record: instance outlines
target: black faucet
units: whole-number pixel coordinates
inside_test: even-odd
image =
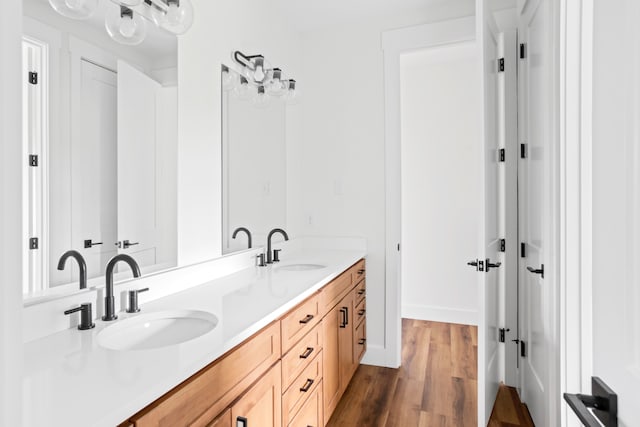
[[[276,229],[271,230],[269,234],[268,233],[267,244],[267,259],[266,263],[268,264],[272,264],[273,262],[272,245],[271,240],[273,235],[277,233],[278,233],[282,234],[286,242],[290,239],[289,238],[287,234],[284,230],[279,228],[274,228]]]
[[[86,263],[82,255],[77,251],[73,250],[69,250],[63,254],[59,260],[58,264],[57,269],[61,271],[64,270],[67,259],[71,257],[77,261],[79,268],[79,289],[86,289],[87,285],[87,272]]]
[[[236,228],[233,233],[232,237],[234,240],[239,232],[244,232],[247,234],[248,240],[248,248],[251,249],[252,247],[252,237],[251,233],[247,228],[243,227],[238,227],[240,228]]]
[[[105,276],[106,280],[105,299],[105,311],[102,320],[105,321],[117,320],[117,315],[115,315],[115,300],[113,292],[113,277],[115,265],[122,260],[129,265],[133,273],[133,276],[137,278],[141,276],[140,269],[136,261],[131,256],[124,254],[120,254],[113,257],[107,264]]]

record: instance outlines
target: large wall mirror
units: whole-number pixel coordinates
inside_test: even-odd
[[[145,273],[176,267],[177,213],[176,159],[178,136],[177,39],[174,35],[148,24],[144,41],[134,46],[117,43],[105,32],[105,15],[119,6],[109,1],[101,1],[98,11],[90,18],[82,21],[70,19],[55,12],[46,0],[23,0],[24,20],[23,55],[23,71],[30,81],[25,81],[23,114],[25,149],[29,155],[30,167],[25,171],[28,195],[28,237],[31,248],[27,255],[29,271],[23,294],[27,298],[78,291],[78,270],[76,263],[69,259],[63,271],[57,269],[59,259],[68,249],[80,252],[86,261],[89,285],[102,284],[106,262],[119,252],[133,255]],[[123,35],[130,30],[122,26]]]
[[[245,228],[251,232],[253,246],[264,246],[268,232],[275,227],[287,227],[287,102],[283,97],[267,96],[258,92],[258,88],[249,86],[240,82],[241,76],[229,67],[223,65],[222,76],[222,150],[223,196],[222,253],[226,254],[248,248],[248,240],[246,232],[234,232],[240,228]]]

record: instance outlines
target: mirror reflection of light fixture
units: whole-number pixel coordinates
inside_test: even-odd
[[[194,11],[191,0],[48,0],[51,7],[60,14],[66,17],[80,20],[90,18],[98,9],[99,1],[104,1],[109,5],[105,18],[105,26],[112,39],[120,43],[130,45],[136,45],[142,42],[146,36],[146,20],[151,21],[164,30],[173,34],[183,34],[192,26],[194,18]]]
[[[229,91],[235,89],[239,84],[239,75],[236,73],[230,70],[227,66],[223,65],[222,68],[222,86],[225,91]]]
[[[259,86],[257,89],[257,94],[250,100],[254,105],[259,108],[267,108],[270,104],[272,98],[269,96],[267,94],[264,86]]]
[[[191,0],[154,0],[151,10],[151,15],[154,22],[160,27],[175,34],[185,34],[193,24],[194,16],[194,9]]]
[[[146,36],[146,22],[142,17],[131,9],[125,6],[120,6],[117,8],[110,8],[107,12],[105,19],[105,26],[108,33],[112,39],[122,44],[131,45],[137,45],[141,43]]]
[[[241,100],[249,100],[256,96],[258,92],[258,90],[256,86],[249,84],[248,80],[244,76],[240,76],[238,83],[233,90],[234,94]]]
[[[48,0],[51,7],[58,13],[68,18],[77,19],[86,19],[92,16],[98,8],[98,0]]]
[[[288,100],[292,100],[297,97],[296,81],[292,79],[285,79],[280,68],[271,68],[263,55],[254,55],[248,56],[239,51],[235,51],[233,55],[234,60],[242,67],[241,73],[248,86],[254,86],[260,88],[256,93],[256,97],[263,97],[267,99],[270,97],[280,97]]]

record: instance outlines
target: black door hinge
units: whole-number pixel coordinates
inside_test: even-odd
[[[38,155],[29,155],[29,165],[32,167],[38,167],[39,165],[39,160]]]
[[[520,156],[522,159],[526,158],[526,148],[527,148],[525,143],[521,143],[520,146]]]
[[[520,54],[519,52],[520,59],[522,59],[526,58],[526,45],[525,43],[521,43],[520,46]]]
[[[504,72],[505,70],[505,59],[503,58],[499,58],[498,61],[498,72]]]
[[[500,252],[506,252],[506,239],[500,239]]]
[[[397,251],[400,251],[400,245],[398,242],[397,247]]]
[[[39,84],[38,83],[38,73],[36,72],[29,72],[28,75],[29,83],[35,85]]]
[[[35,250],[39,249],[39,239],[36,237],[34,237],[29,239],[29,249],[31,250]]]
[[[499,331],[499,342],[504,343],[505,341],[506,332],[508,332],[511,330],[507,328],[500,328]]]
[[[506,149],[503,148],[499,149],[499,161],[501,162],[505,162],[506,155],[505,150]]]
[[[521,258],[525,258],[526,256],[526,245],[525,243],[521,243],[520,246],[520,256]]]

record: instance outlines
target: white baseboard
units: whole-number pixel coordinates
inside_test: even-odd
[[[469,325],[477,325],[478,321],[477,319],[478,315],[477,310],[468,310],[445,307],[403,304],[402,309],[402,317],[412,319],[433,321]]]

